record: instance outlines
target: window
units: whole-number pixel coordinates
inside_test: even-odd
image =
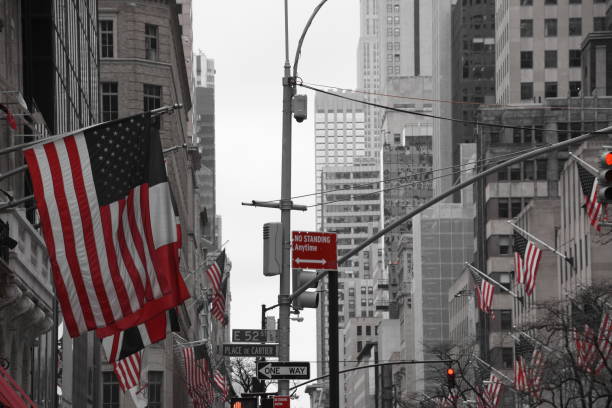
[[[502,348],[502,362],[503,366],[505,369],[509,369],[513,367],[513,349],[511,348]]]
[[[100,40],[100,54],[102,58],[114,58],[114,20],[99,20]]]
[[[546,50],[545,53],[545,68],[557,68],[557,51],[555,50]]]
[[[582,0],[569,0],[569,3],[572,4],[581,4]]]
[[[557,97],[558,95],[558,89],[557,82],[545,82],[545,96],[546,98]]]
[[[357,326],[356,331],[357,335],[360,336],[362,335],[362,326]]]
[[[145,24],[145,58],[151,60],[158,60],[158,26],[150,24]]]
[[[513,129],[513,142],[514,144],[518,144],[521,143],[521,129],[515,129],[517,128]]]
[[[581,50],[577,49],[573,50],[569,50],[569,67],[580,67],[581,65]]]
[[[520,24],[520,36],[523,37],[532,37],[533,35],[533,20],[531,19],[521,19]]]
[[[515,164],[510,167],[510,179],[514,181],[520,181],[521,179],[521,169],[520,164]]]
[[[149,111],[161,107],[161,86],[148,84],[143,84],[143,106],[144,111]],[[160,121],[158,116],[155,121],[155,126],[159,129],[160,125]]]
[[[544,23],[544,35],[547,37],[553,37],[557,36],[557,19],[545,19]]]
[[[163,376],[163,372],[159,371],[148,371],[148,408],[162,408],[162,392]]]
[[[358,341],[357,344],[357,352],[361,352],[362,348],[362,341]]]
[[[355,288],[351,287],[350,289],[349,287],[349,296],[355,296]]]
[[[557,4],[557,0],[545,0],[545,5],[555,5]]]
[[[546,159],[542,159],[540,160],[536,160],[536,176],[538,180],[546,180],[547,178],[547,161]]]
[[[510,250],[510,239],[507,237],[500,237],[499,242],[499,254],[501,255],[505,255],[509,254]]]
[[[102,82],[101,85],[102,113],[102,121],[108,121],[113,120],[118,118],[118,86],[117,82]]]
[[[593,22],[593,31],[606,31],[606,17],[594,17]]]
[[[521,100],[531,100],[533,97],[533,83],[531,82],[522,82],[521,85]]]
[[[520,213],[522,209],[522,205],[521,200],[520,198],[514,198],[510,200],[511,212],[511,216],[512,218],[516,217]]]
[[[366,335],[370,336],[371,334],[371,326],[367,325],[366,328]]]
[[[498,172],[498,181],[506,181],[508,180],[508,176],[507,169],[503,169]]]
[[[533,161],[526,161],[523,163],[524,169],[524,179],[527,180],[534,180],[535,178],[535,165]]]
[[[570,18],[569,21],[569,35],[572,36],[578,36],[582,35],[582,19],[579,17],[575,18]]]
[[[103,374],[103,383],[102,408],[119,408],[119,385],[114,372],[110,371],[104,371]]]
[[[509,218],[508,205],[508,199],[501,198],[499,199],[498,200],[498,217],[501,218]]]
[[[521,51],[520,56],[520,60],[521,68],[524,69],[528,69],[533,68],[533,52],[531,51]]]
[[[533,4],[533,0],[520,0],[520,5],[523,6],[531,6]]]
[[[512,311],[510,310],[501,310],[500,314],[501,316],[500,320],[501,326],[501,330],[506,331],[508,331],[512,329]]]
[[[570,81],[569,84],[570,96],[573,97],[577,97],[580,95],[581,87],[581,81]]]

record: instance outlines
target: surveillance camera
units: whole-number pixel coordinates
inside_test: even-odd
[[[292,109],[295,120],[299,123],[303,122],[307,117],[307,95],[295,95],[292,99]]]

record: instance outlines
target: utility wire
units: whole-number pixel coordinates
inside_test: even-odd
[[[460,167],[480,164],[495,161],[503,157],[512,157],[523,153],[549,144],[544,144],[542,145],[535,145],[527,149],[521,150],[492,157],[485,159],[470,161],[465,163],[441,168],[433,169],[423,172],[412,173],[407,176],[402,176],[357,184],[354,184],[347,187],[342,187],[325,190],[320,192],[308,193],[291,197],[291,199],[296,199],[325,194],[325,193],[348,190],[356,189],[374,184],[402,179],[409,177],[443,171],[444,170],[454,169]],[[271,200],[265,202],[275,202],[279,200]],[[388,162],[384,162],[380,164],[392,164]]]
[[[301,83],[297,83],[297,85],[320,93],[351,101],[384,109],[429,118],[443,120],[477,126],[483,126],[501,128],[523,130],[537,130],[560,133],[570,134],[574,133],[580,135],[583,131],[536,128],[507,125],[505,125],[498,123],[484,122],[473,120],[461,119],[439,116],[416,111],[407,110],[358,99],[328,91],[307,85],[302,82]]]
[[[328,85],[303,82],[301,83],[307,85],[314,87],[321,87],[362,94],[388,97],[402,99],[416,100],[430,102],[444,103],[464,105],[474,105],[484,107],[502,108],[503,107],[513,108],[522,107],[518,105],[504,104],[491,104],[475,102],[454,100],[449,100],[417,97],[397,95],[373,92],[362,91],[362,90],[337,87]],[[529,106],[529,109],[556,110],[612,110],[610,107],[594,107],[550,106],[536,106]]]
[[[474,170],[471,168],[469,169],[465,169],[429,178],[422,180],[412,181],[407,183],[378,190],[370,192],[363,194],[376,194],[381,192],[390,191],[392,190],[410,186],[415,184],[420,183],[431,181],[445,177],[453,176]],[[334,203],[352,201],[350,198],[348,199],[336,200],[332,201],[322,202],[317,204],[313,204],[308,206],[309,208],[314,207],[321,206]],[[497,164],[506,160],[497,160],[495,161],[491,161],[491,164]]]

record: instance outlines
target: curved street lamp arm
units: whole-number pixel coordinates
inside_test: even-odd
[[[312,13],[312,14],[307,22],[301,35],[298,44],[296,52],[295,57],[293,68],[293,78],[297,78],[297,70],[299,59],[301,54],[301,50],[306,34],[312,23],[312,22],[319,11],[322,7],[328,0],[322,0],[315,8]]]

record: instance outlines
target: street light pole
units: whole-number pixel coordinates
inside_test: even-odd
[[[288,0],[284,0],[285,26],[285,53],[284,74],[282,82],[283,90],[282,132],[281,197],[280,203],[281,221],[283,231],[282,271],[280,275],[280,289],[278,298],[279,310],[279,320],[278,324],[279,338],[279,361],[290,361],[290,284],[291,280],[290,261],[290,233],[291,229],[290,218],[292,208],[291,193],[291,156],[292,150],[291,146],[292,126],[291,117],[292,109],[291,104],[294,91],[294,82],[291,76],[291,66],[289,60],[288,15]],[[278,395],[289,395],[289,380],[278,380]]]

